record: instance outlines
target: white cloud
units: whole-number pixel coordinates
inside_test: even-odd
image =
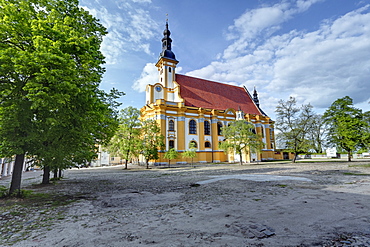
[[[226,38],[230,40],[235,39],[237,40],[225,50],[223,56],[224,59],[231,59],[246,53],[248,51],[248,47],[254,47],[258,42],[257,37],[261,35],[265,37],[268,37],[281,28],[280,25],[290,19],[296,14],[305,11],[313,4],[323,0],[299,0],[295,4],[285,1],[271,6],[267,6],[251,10],[248,10],[242,15],[234,21],[234,25],[229,27],[229,33],[226,34]]]
[[[294,4],[284,1],[273,6],[247,11],[235,21],[234,25],[230,27],[228,36],[233,42],[224,52],[220,59],[203,68],[187,73],[190,75],[225,82],[235,82],[239,85],[244,85],[251,90],[255,84],[259,93],[262,108],[269,114],[273,115],[278,99],[287,99],[290,95],[296,97],[299,103],[309,103],[318,108],[326,108],[335,100],[347,95],[353,98],[355,103],[369,101],[370,61],[370,20],[369,5],[332,20],[323,21],[321,28],[313,32],[308,32],[293,30],[287,33],[279,35],[273,35],[284,22],[293,18],[295,14],[305,11],[318,0],[311,1],[298,1]]]
[[[318,31],[301,35],[291,39],[289,43],[276,52],[277,58],[274,64],[274,78],[268,87],[271,91],[272,89],[284,92],[291,92],[302,97],[305,103],[310,103],[317,107],[326,107],[336,99],[348,95],[355,99],[355,103],[365,101],[369,98],[369,94],[367,90],[370,79],[370,29],[367,24],[370,23],[370,13],[366,13],[369,7],[351,12],[341,17],[334,21],[323,26]]]
[[[158,82],[158,70],[154,63],[147,63],[143,69],[139,78],[134,83],[132,87],[135,90],[139,92],[145,92],[146,86],[146,85],[150,84],[152,85]],[[182,68],[183,67],[177,67],[176,69],[176,73],[177,73],[181,72]]]
[[[152,1],[150,0],[132,0],[133,2],[138,3],[152,3]]]
[[[146,85],[151,84],[151,85],[155,84],[158,80],[158,70],[154,63],[147,63],[144,68],[140,76],[140,78],[135,81],[132,87],[135,90],[139,92],[145,92],[146,86]]]
[[[142,52],[151,55],[154,53],[150,51],[149,41],[157,35],[158,25],[151,17],[148,11],[144,10],[141,6],[141,4],[150,4],[152,0],[138,0],[126,1],[122,1],[112,2],[112,4],[118,5],[118,12],[114,9],[108,9],[97,3],[93,5],[95,7],[87,6],[83,6],[83,8],[90,12],[94,16],[99,19],[102,24],[107,28],[109,34],[104,37],[102,47],[102,51],[106,58],[106,64],[117,64],[124,55],[124,53],[129,51]]]

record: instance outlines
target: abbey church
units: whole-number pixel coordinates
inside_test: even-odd
[[[181,153],[189,148],[190,143],[193,143],[197,150],[197,155],[194,159],[195,162],[230,162],[237,161],[238,155],[226,154],[218,147],[220,142],[225,141],[222,132],[222,127],[227,125],[231,121],[244,119],[255,126],[255,130],[262,138],[264,146],[261,152],[244,154],[244,161],[257,161],[275,159],[275,143],[273,121],[261,110],[256,89],[255,88],[252,96],[246,88],[183,75],[176,74],[176,67],[179,62],[176,58],[171,46],[172,41],[167,23],[163,33],[162,44],[162,51],[156,64],[158,71],[158,81],[146,86],[146,104],[141,110],[142,118],[156,120],[165,139],[165,152],[172,148]],[[162,152],[157,164],[167,164],[168,160],[163,158],[164,153]],[[180,158],[176,162],[186,163],[186,159]]]

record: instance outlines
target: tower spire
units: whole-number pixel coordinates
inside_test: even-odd
[[[168,27],[168,14],[167,14],[165,30],[164,29],[163,35],[164,35],[162,39],[162,51],[160,54],[160,59],[161,57],[165,58],[168,58],[176,61],[175,55],[172,51],[172,40],[170,37],[171,32],[170,31]]]
[[[259,103],[258,94],[256,88],[257,87],[254,87],[253,98],[253,100],[257,106],[258,107],[259,107]]]

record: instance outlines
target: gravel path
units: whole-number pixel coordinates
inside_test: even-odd
[[[7,244],[15,246],[188,246],[370,246],[370,172],[369,161],[362,160],[357,162],[333,162],[292,164],[286,163],[267,163],[248,165],[204,165],[193,168],[189,167],[145,169],[132,166],[128,171],[119,166],[115,167],[74,169],[66,171],[63,179],[54,185],[44,186],[30,185],[41,179],[40,172],[25,173],[23,185],[39,193],[44,192],[53,193],[61,196],[71,203],[53,208],[49,205],[46,211],[45,204],[33,209],[26,215],[12,215],[7,211],[0,211],[0,217],[8,222],[23,222],[23,227],[12,229],[3,227],[1,231]],[[0,180],[3,185],[7,180]],[[27,228],[27,224],[34,227]]]

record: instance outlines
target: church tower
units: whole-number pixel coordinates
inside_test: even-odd
[[[155,66],[157,67],[159,73],[158,76],[158,82],[151,86],[149,84],[146,91],[147,95],[146,100],[147,104],[154,103],[158,99],[162,99],[168,101],[178,102],[181,100],[176,97],[177,91],[175,90],[176,86],[174,85],[175,77],[176,67],[179,61],[177,61],[175,55],[172,50],[172,40],[170,36],[171,32],[168,28],[168,22],[167,20],[164,32],[163,30],[162,46],[162,50],[159,56],[159,58]]]

